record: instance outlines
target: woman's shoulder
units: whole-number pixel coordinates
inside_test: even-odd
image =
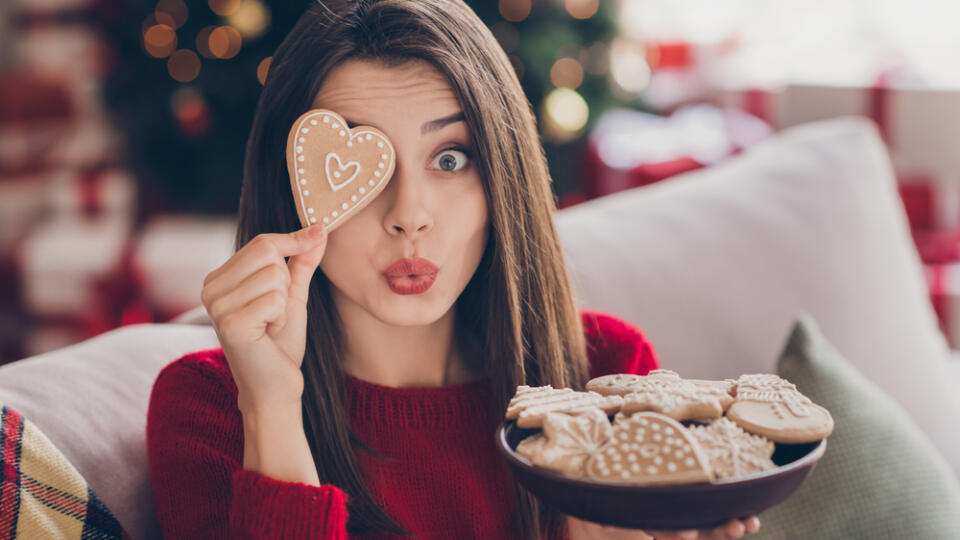
[[[591,378],[614,373],[630,373],[644,375],[660,366],[653,346],[642,331],[630,322],[608,313],[594,310],[580,309],[590,366],[590,374]]]
[[[152,393],[156,399],[158,393],[162,397],[166,394],[205,387],[227,393],[236,393],[237,389],[221,347],[188,352],[166,365],[159,373],[153,385]]]

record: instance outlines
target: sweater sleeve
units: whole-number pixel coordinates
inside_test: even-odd
[[[242,468],[243,440],[242,418],[236,407],[236,388],[224,381],[230,372],[217,366],[211,359],[219,350],[195,352],[173,362],[163,369],[154,383],[150,398],[147,422],[147,440],[150,474],[159,523],[164,538],[188,539],[289,538],[346,539],[347,499],[345,492],[332,485],[313,486],[302,483],[282,481]]]
[[[590,363],[590,374],[591,378],[609,374],[622,373],[645,375],[650,371],[660,367],[653,345],[649,342],[642,331],[627,321],[599,311],[580,310]]]

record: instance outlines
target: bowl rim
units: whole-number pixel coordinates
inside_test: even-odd
[[[686,492],[739,487],[745,487],[754,483],[761,483],[809,466],[817,462],[826,452],[827,438],[820,439],[817,445],[800,458],[772,469],[736,478],[694,483],[647,485],[636,485],[583,478],[575,478],[551,469],[536,465],[511,449],[506,438],[508,427],[516,424],[515,420],[505,420],[499,424],[496,436],[498,449],[511,464],[552,481],[583,488],[630,492],[634,493],[649,491],[664,494],[675,492]]]

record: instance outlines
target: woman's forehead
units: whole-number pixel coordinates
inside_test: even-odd
[[[421,118],[446,116],[460,111],[460,105],[446,77],[430,63],[417,59],[412,59],[401,64],[389,66],[379,60],[347,60],[330,71],[314,100],[313,107],[333,110],[346,118],[365,124],[376,125],[377,119],[386,116],[398,118],[402,116]]]

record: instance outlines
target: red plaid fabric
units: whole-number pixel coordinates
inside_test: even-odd
[[[73,539],[118,539],[129,540],[129,536],[112,514],[68,460],[36,426],[13,409],[0,403],[0,461],[2,468],[0,479],[0,540],[44,538]]]

